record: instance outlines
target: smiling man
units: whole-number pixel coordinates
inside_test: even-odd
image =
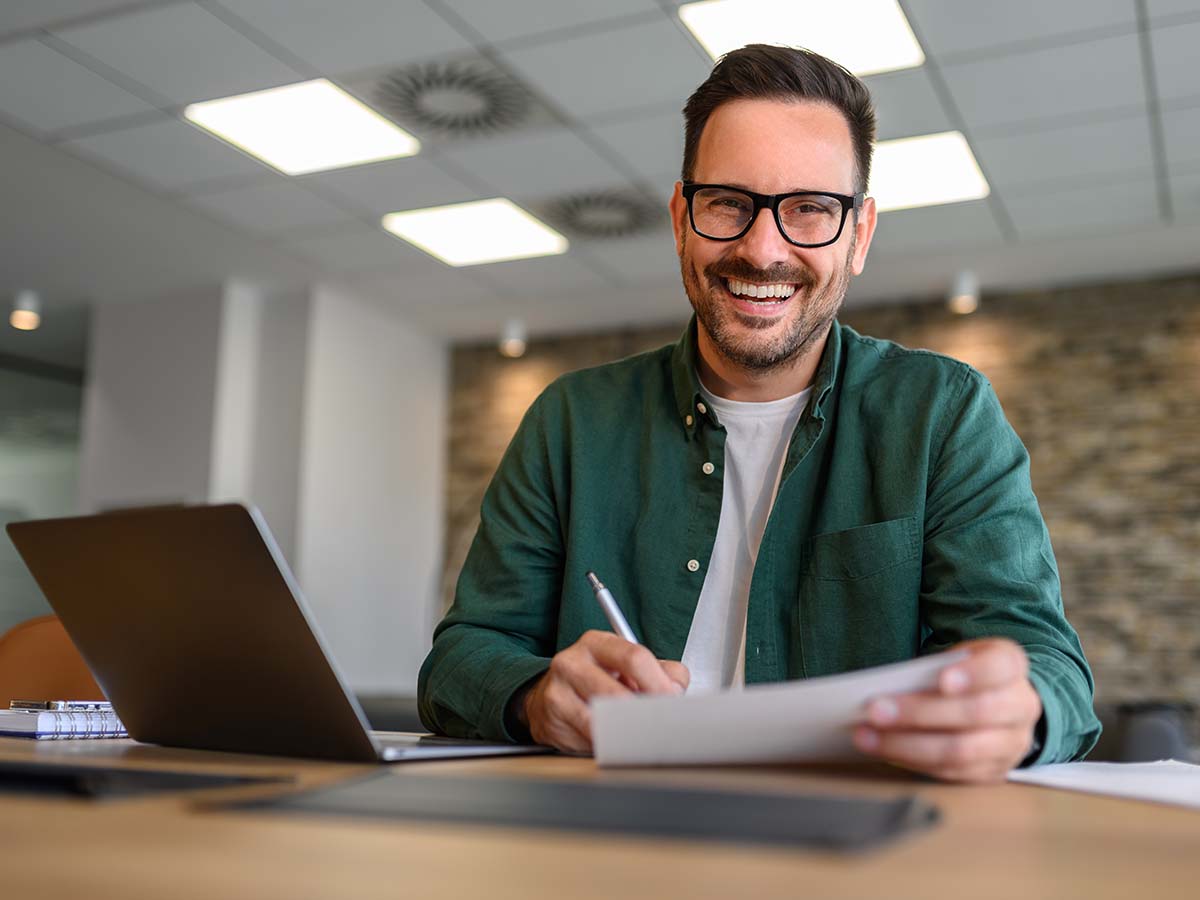
[[[835,320],[851,278],[862,273],[876,225],[875,203],[867,194],[875,121],[869,93],[858,79],[829,60],[806,51],[752,44],[723,58],[686,104],[683,173],[670,204],[683,285],[696,315],[677,345],[557,379],[529,409],[484,498],[480,527],[419,679],[421,715],[428,727],[451,735],[535,741],[578,753],[591,749],[589,700],[597,695],[705,691],[837,673],[958,647],[970,655],[942,673],[936,691],[876,698],[854,738],[862,752],[951,781],[995,781],[1014,766],[1079,758],[1100,733],[1091,705],[1093,684],[1077,636],[1063,615],[1057,568],[1029,477],[1028,457],[983,375],[958,361],[859,335]],[[584,574],[597,571],[624,609],[640,645],[609,632]]]

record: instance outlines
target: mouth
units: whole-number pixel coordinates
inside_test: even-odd
[[[732,278],[721,277],[721,283],[725,290],[731,297],[735,308],[749,315],[760,316],[773,316],[779,314],[797,291],[797,284],[776,282],[759,284]]]

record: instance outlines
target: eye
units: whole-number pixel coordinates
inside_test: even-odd
[[[781,207],[781,214],[787,218],[834,217],[840,213],[840,205],[829,198],[813,195],[790,197]]]
[[[748,198],[742,196],[732,195],[722,195],[717,197],[706,198],[707,205],[714,210],[723,210],[740,211],[748,209],[750,204]]]

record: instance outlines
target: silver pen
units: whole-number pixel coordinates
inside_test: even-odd
[[[602,584],[594,572],[588,571],[586,575],[588,581],[613,630],[628,641],[635,644],[639,643],[637,639],[609,590]]]

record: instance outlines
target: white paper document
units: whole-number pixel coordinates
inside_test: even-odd
[[[1056,764],[1011,771],[1008,776],[1009,781],[1033,784],[1048,787],[1179,805],[1200,809],[1200,766],[1174,760],[1144,763],[1081,762]]]
[[[620,698],[597,698],[591,705],[594,755],[599,765],[723,764],[860,760],[864,757],[852,746],[852,726],[864,720],[864,706],[873,697],[933,689],[941,669],[968,657],[964,650],[834,676],[762,685],[695,696],[634,695]]]

